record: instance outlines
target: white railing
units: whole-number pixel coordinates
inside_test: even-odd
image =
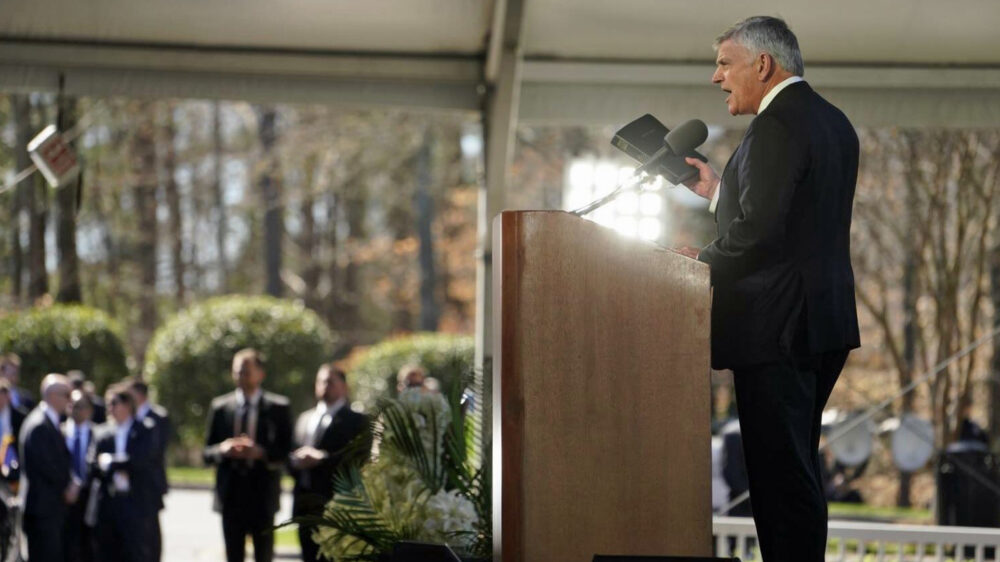
[[[1000,529],[992,528],[884,524],[847,521],[830,521],[829,528],[826,560],[840,562],[965,562],[1000,562]],[[717,556],[737,556],[744,562],[761,560],[755,542],[756,533],[752,518],[715,516],[713,520],[713,531]]]

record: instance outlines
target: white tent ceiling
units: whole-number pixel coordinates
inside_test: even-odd
[[[498,23],[491,0],[176,0],[167,2],[155,0],[3,0],[0,4],[0,89],[55,89],[61,72],[69,93],[215,97],[298,102],[371,103],[460,110],[479,110],[486,61],[490,58],[490,32]],[[522,121],[619,122],[647,110],[670,122],[696,115],[722,124],[726,119],[721,95],[707,82],[712,70],[711,39],[734,20],[756,12],[783,16],[800,37],[809,80],[860,124],[1000,126],[1000,3],[995,0],[876,0],[736,2],[721,0],[525,0],[519,34],[521,92],[519,116]]]

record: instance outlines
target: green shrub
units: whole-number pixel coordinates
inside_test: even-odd
[[[372,411],[379,397],[396,397],[396,377],[400,368],[411,363],[418,364],[425,368],[429,376],[440,380],[442,393],[448,396],[452,385],[472,373],[474,358],[474,345],[472,337],[430,333],[421,333],[416,335],[394,338],[375,345],[362,352],[353,363],[349,380],[353,401],[362,403],[366,411]]]
[[[14,352],[21,357],[20,386],[29,390],[37,399],[41,380],[46,374],[54,372],[63,373],[73,369],[80,369],[92,380],[100,391],[108,384],[128,375],[125,347],[122,341],[120,328],[108,315],[94,308],[78,305],[53,305],[48,307],[31,309],[0,319],[0,352]]]
[[[145,371],[157,401],[169,410],[178,437],[185,448],[191,449],[203,443],[207,414],[212,398],[234,389],[231,373],[232,358],[236,351],[246,347],[257,348],[263,355],[267,376],[262,384],[266,390],[289,396],[294,414],[313,404],[313,379],[320,364],[329,360],[333,344],[332,333],[316,314],[297,303],[269,297],[228,296],[207,300],[178,313],[156,331],[147,351]]]

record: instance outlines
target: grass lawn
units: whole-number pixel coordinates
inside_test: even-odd
[[[167,472],[168,480],[171,486],[185,486],[210,487],[214,485],[215,479],[215,469],[211,467],[168,467]],[[282,480],[282,490],[291,490],[293,486],[294,482],[291,477],[287,475],[283,475]]]
[[[875,507],[863,504],[843,503],[829,503],[829,518],[862,519],[869,519],[895,523],[920,524],[934,524],[934,515],[931,510],[922,508]]]

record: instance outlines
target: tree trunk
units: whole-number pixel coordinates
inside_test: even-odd
[[[178,306],[183,306],[185,299],[185,265],[183,257],[183,219],[180,207],[180,194],[176,179],[176,150],[175,146],[176,128],[174,113],[175,108],[173,103],[167,103],[166,108],[166,114],[163,133],[163,141],[165,145],[164,156],[165,182],[164,187],[168,213],[168,234],[170,238],[171,256],[171,270],[174,276],[175,298]]]
[[[992,343],[993,350],[990,362],[990,375],[988,379],[989,407],[988,434],[992,442],[991,450],[997,450],[1000,445],[1000,341],[994,339]],[[1000,323],[1000,236],[996,236],[991,252],[990,269],[990,288],[994,314],[993,319],[994,325]]]
[[[904,371],[899,373],[899,388],[905,388],[912,382],[915,362],[916,342],[916,292],[915,288],[916,262],[910,251],[904,266],[904,291],[903,304],[904,308],[903,345]],[[900,471],[899,476],[899,485],[897,497],[897,507],[911,507],[911,473]],[[914,397],[912,392],[907,392],[901,396],[899,411],[900,420],[905,415],[911,412],[913,408]]]
[[[345,247],[347,259],[342,272],[341,298],[339,299],[340,307],[337,315],[346,332],[357,331],[360,327],[360,308],[361,302],[360,279],[360,266],[357,262],[355,254],[366,236],[365,217],[367,210],[367,199],[366,188],[357,183],[347,183],[344,205],[348,231]]]
[[[218,257],[219,281],[220,293],[226,293],[228,288],[228,273],[226,255],[227,221],[227,214],[222,183],[223,153],[223,144],[221,122],[221,103],[217,101],[213,103],[212,115],[213,178],[212,189],[214,199],[216,222],[216,245]]]
[[[33,197],[34,187],[34,181],[31,177],[24,180],[15,187],[10,227],[12,259],[12,281],[11,292],[15,301],[19,301],[23,296],[24,266],[24,251],[22,247],[22,213],[26,212],[29,197]],[[15,166],[17,172],[27,169],[32,164],[27,151],[27,145],[31,140],[30,103],[27,95],[10,95],[10,100],[15,128]]]
[[[48,214],[48,202],[49,196],[48,185],[40,174],[35,174],[32,179],[26,180],[28,189],[27,206],[29,217],[29,255],[28,259],[29,275],[28,296],[30,301],[34,301],[48,293],[48,280],[46,266],[46,244],[45,237]],[[35,107],[39,113],[44,113],[44,108]],[[38,121],[44,121],[43,117]]]
[[[57,298],[58,302],[81,302],[82,296],[76,238],[76,217],[82,191],[82,173],[74,179],[56,190],[57,214],[58,219],[56,237],[58,260],[59,283]],[[75,127],[77,122],[77,98],[60,95],[58,99],[57,129],[64,135]],[[72,142],[70,147],[75,150],[76,143]]]
[[[437,331],[440,313],[436,297],[436,282],[432,226],[434,215],[433,201],[429,193],[431,180],[431,167],[434,138],[429,126],[425,131],[423,142],[417,155],[416,170],[416,187],[414,195],[419,243],[420,293],[420,331]]]
[[[311,154],[306,159],[304,166],[304,180],[303,193],[299,208],[299,212],[302,228],[299,240],[300,254],[303,266],[302,273],[305,290],[303,297],[308,308],[317,309],[317,290],[320,274],[320,268],[317,253],[317,232],[314,213],[315,201],[315,182],[318,175],[317,170],[318,158],[316,154]]]
[[[282,219],[283,211],[280,200],[280,189],[278,183],[278,162],[274,147],[276,140],[276,112],[273,106],[258,108],[258,133],[262,151],[263,168],[260,179],[260,187],[264,211],[264,240],[266,293],[276,297],[282,296],[283,286],[281,278],[283,225]]]
[[[156,304],[157,262],[157,203],[156,199],[157,183],[155,140],[154,108],[151,102],[140,102],[136,114],[138,121],[132,141],[131,154],[134,199],[138,220],[138,243],[136,249],[136,254],[140,272],[139,304],[140,312],[139,328],[133,341],[134,349],[141,357],[156,326],[157,319]]]

